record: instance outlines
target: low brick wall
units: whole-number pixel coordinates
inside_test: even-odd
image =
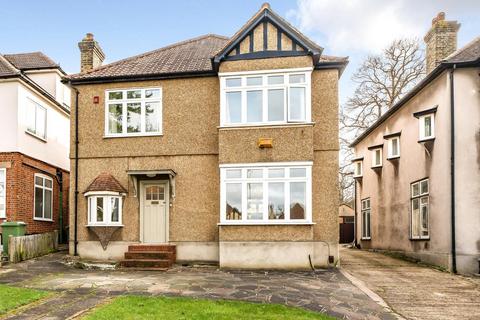
[[[54,251],[58,250],[58,233],[55,229],[55,231],[46,233],[32,235],[13,237],[15,236],[10,236],[9,239],[8,249],[10,262],[15,263],[44,255]]]

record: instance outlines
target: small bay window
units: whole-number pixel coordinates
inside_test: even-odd
[[[221,222],[229,224],[258,224],[311,223],[311,163],[268,163],[266,164],[224,165],[220,166],[221,174]]]
[[[355,159],[357,160],[353,160],[354,172],[354,178],[359,178],[363,176],[363,160],[361,159]]]
[[[419,117],[419,141],[432,139],[435,137],[434,130],[434,119],[435,117],[433,113],[429,114]]]
[[[122,196],[116,193],[88,193],[86,194],[88,201],[88,226],[111,226],[122,225]]]
[[[245,73],[228,73],[220,74],[221,94],[221,126],[247,125],[261,125],[304,122],[311,122],[311,90],[310,85],[311,69],[305,69],[264,71],[257,71]]]
[[[387,139],[387,148],[388,150],[387,159],[395,159],[400,157],[400,134],[396,134],[392,135],[384,136],[385,139]]]

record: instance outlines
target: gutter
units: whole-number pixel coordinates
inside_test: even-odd
[[[456,255],[456,247],[455,218],[455,115],[454,76],[454,72],[456,68],[456,64],[454,64],[451,71],[449,75],[450,85],[450,129],[450,145],[451,149],[450,164],[451,186],[451,245],[452,267],[452,272],[457,274]]]
[[[78,255],[77,245],[78,247],[78,193],[79,195],[78,186],[78,147],[79,143],[78,136],[78,101],[79,93],[76,88],[72,87],[75,92],[75,139],[74,163],[75,167],[74,174],[75,174],[74,185],[74,256]]]

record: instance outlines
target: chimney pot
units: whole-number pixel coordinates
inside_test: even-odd
[[[94,39],[94,35],[91,33],[87,33],[83,39],[78,44],[81,54],[81,72],[87,72],[100,66],[101,66],[105,58],[105,55],[102,50],[98,42]]]
[[[266,3],[263,3],[261,9],[271,9],[270,4],[268,2],[264,2]]]

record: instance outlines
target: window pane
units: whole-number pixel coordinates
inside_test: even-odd
[[[285,169],[283,168],[270,168],[272,169],[268,169],[268,178],[283,178],[285,175]]]
[[[141,130],[141,104],[139,103],[128,103],[127,106],[127,132],[129,133],[140,132]]]
[[[50,190],[45,190],[44,192],[45,196],[45,200],[44,205],[45,206],[44,213],[44,218],[47,219],[52,219],[52,191]]]
[[[111,100],[118,100],[123,98],[123,92],[119,91],[115,91],[117,92],[109,92],[108,95],[108,99]]]
[[[289,78],[289,83],[293,84],[298,83],[305,83],[305,75],[303,74],[296,74],[294,75],[290,75]]]
[[[156,102],[148,102],[146,103],[145,104],[145,126],[146,132],[160,132],[160,126],[161,112],[160,103]]]
[[[241,178],[241,169],[233,169],[229,170],[226,170],[226,178],[228,179]]]
[[[262,122],[262,98],[263,96],[262,91],[247,91],[247,121],[250,122]]]
[[[270,220],[279,220],[285,218],[284,211],[285,213],[285,203],[284,186],[283,182],[268,183],[268,216]]]
[[[380,165],[381,163],[381,150],[376,150],[375,153],[375,165]]]
[[[228,92],[226,95],[227,104],[226,113],[226,118],[228,123],[240,123],[241,121],[241,92]]]
[[[432,136],[432,118],[429,116],[424,118],[424,135],[425,137],[429,137]]]
[[[140,99],[141,97],[141,90],[134,90],[130,91],[127,91],[127,99]]]
[[[36,121],[36,135],[37,135],[44,138],[46,137],[46,109],[43,108],[39,106],[37,106]]]
[[[35,133],[36,122],[35,119],[36,119],[35,114],[36,110],[36,106],[33,102],[29,101],[27,105],[26,116],[26,120],[27,130],[30,132]]]
[[[268,90],[268,121],[284,121],[284,89],[275,89],[273,90]]]
[[[45,187],[50,188],[52,188],[52,180],[46,179],[45,180]]]
[[[35,211],[34,213],[35,217],[40,218],[44,217],[43,216],[43,189],[41,188],[35,187]]]
[[[96,200],[96,212],[97,222],[103,222],[104,212],[104,198],[102,197],[97,197]]]
[[[152,89],[154,90],[146,90],[145,93],[145,98],[160,98],[160,90],[156,89]]]
[[[247,183],[247,220],[261,220],[263,217],[263,183]]]
[[[420,184],[421,194],[425,194],[429,192],[428,180],[423,180],[425,181],[421,181]]]
[[[426,199],[426,204],[422,204],[421,209],[421,220],[422,236],[428,236],[428,199]]]
[[[248,169],[247,172],[247,178],[262,178],[263,176],[263,169]]]
[[[39,177],[40,176],[35,176],[35,185],[43,186],[43,178]]]
[[[420,224],[419,222],[420,218],[419,214],[419,199],[413,199],[412,202],[412,237],[419,237],[420,235]]]
[[[305,219],[305,213],[306,183],[302,182],[290,182],[290,219]]]
[[[290,115],[290,119],[293,120],[305,120],[305,88],[301,87],[293,87],[291,88],[290,89],[289,101]]]
[[[416,183],[412,184],[412,196],[414,197],[419,195],[419,183]]]
[[[241,78],[229,78],[231,79],[226,79],[226,87],[237,87],[241,86]]]
[[[119,222],[119,198],[112,197],[111,200],[111,222]]]
[[[304,168],[290,168],[290,177],[306,177],[306,169]]]
[[[226,220],[242,220],[242,187],[241,183],[227,183],[226,186]]]
[[[392,150],[391,155],[393,156],[397,156],[399,154],[398,149],[399,148],[398,144],[399,140],[396,138],[394,139],[392,139],[391,144]]]
[[[366,225],[366,235],[369,239],[371,236],[371,216],[370,211],[369,209],[366,213],[366,219],[367,217],[366,222],[367,220]]]
[[[282,75],[277,75],[275,76],[268,76],[268,84],[270,85],[279,84],[283,84],[284,82],[284,76]]]
[[[263,82],[262,77],[248,77],[247,80],[247,86],[251,86],[262,85]]]
[[[110,104],[109,107],[109,128],[108,132],[111,133],[122,133],[122,122],[123,118],[122,111],[122,104]]]

